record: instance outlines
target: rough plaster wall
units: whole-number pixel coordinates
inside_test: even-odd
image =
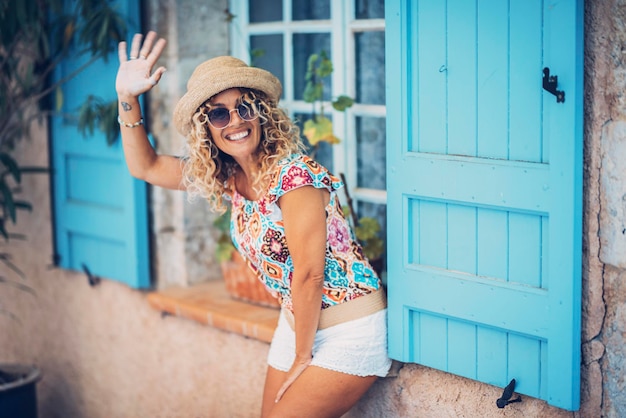
[[[458,417],[471,418],[514,417],[518,418],[539,417],[561,418],[572,417],[574,413],[550,407],[545,402],[523,396],[523,402],[509,405],[503,409],[497,409],[495,402],[502,393],[502,389],[414,364],[406,364],[400,371],[397,377],[381,379],[344,418],[378,418],[382,417],[405,418],[454,418]]]
[[[626,402],[624,372],[626,349],[624,334],[626,323],[626,289],[622,283],[625,277],[626,267],[626,98],[624,91],[626,79],[626,2],[622,0],[596,1],[586,2],[585,117],[585,254],[583,322],[583,396],[585,416],[626,417]]]
[[[213,57],[229,53],[227,13],[228,2],[224,0],[215,0],[200,2],[189,0],[150,0],[145,2],[145,30],[155,30],[169,42],[159,63],[168,69],[158,86],[147,96],[150,119],[149,126],[156,140],[157,150],[162,153],[180,155],[184,153],[185,139],[179,135],[171,122],[173,110],[178,99],[185,93],[187,80],[198,64]],[[152,198],[155,272],[157,287],[162,288],[172,285],[185,285],[221,278],[221,273],[214,256],[217,233],[211,226],[216,215],[210,211],[207,203],[201,197],[190,202],[185,193],[154,188],[150,190]]]
[[[602,54],[595,52],[603,48],[607,38],[603,32],[601,8],[598,1],[590,1],[586,3],[585,24],[585,149],[584,182],[583,267],[582,345],[581,384],[581,417],[600,417],[602,399],[602,373],[600,363],[601,358],[604,353],[604,347],[599,335],[602,329],[605,310],[603,295],[603,266],[599,259],[600,244],[598,238],[599,222],[598,218],[600,165],[599,161],[597,132],[602,129],[602,124],[595,115],[603,112],[604,100],[594,100],[594,94],[602,88],[598,85],[602,80],[595,75],[605,67]]]
[[[37,386],[41,418],[180,417],[249,417],[259,410],[266,364],[267,344],[170,316],[164,317],[148,306],[144,293],[105,279],[97,287],[90,287],[84,275],[51,267],[52,241],[48,176],[24,176],[25,197],[34,204],[34,212],[21,212],[18,227],[12,231],[26,234],[27,241],[16,241],[9,246],[16,264],[24,270],[27,278],[25,282],[36,290],[36,296],[0,284],[0,304],[19,318],[19,323],[0,315],[0,362],[17,362],[37,364],[43,371],[43,378]],[[17,151],[23,164],[47,165],[45,130],[40,129],[24,151]],[[0,267],[1,275],[10,275]]]

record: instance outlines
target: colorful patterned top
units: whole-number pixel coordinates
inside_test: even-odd
[[[294,269],[292,259],[287,247],[281,210],[277,204],[278,199],[286,193],[299,187],[308,186],[327,189],[330,193],[330,200],[326,209],[327,241],[324,284],[323,286],[322,309],[345,302],[379,289],[381,285],[381,281],[364,255],[360,246],[355,240],[351,229],[343,214],[336,191],[344,184],[326,169],[308,156],[295,154],[280,161],[270,181],[267,192],[257,201],[249,201],[234,190],[232,198],[231,235],[235,246],[257,273],[260,279],[271,292],[280,298],[282,307],[293,311],[290,286]]]

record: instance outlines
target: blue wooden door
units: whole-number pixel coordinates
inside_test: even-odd
[[[76,124],[63,117],[54,117],[51,123],[51,150],[52,154],[55,233],[56,252],[59,266],[68,269],[89,272],[100,277],[118,280],[134,287],[149,287],[148,220],[146,185],[130,176],[126,167],[120,141],[109,147],[103,133],[96,131],[93,136],[85,138],[77,131]],[[116,99],[115,80],[118,64],[117,55],[115,50],[106,62],[102,60],[93,64],[63,87],[63,113],[71,117],[90,94],[108,100]],[[131,0],[117,0],[118,10],[126,16],[131,34],[139,30],[139,2]],[[79,60],[65,60],[54,75],[59,79],[67,75],[87,61],[87,57]]]
[[[515,377],[519,393],[546,400],[553,405],[574,411],[579,407],[581,287],[582,167],[582,0],[554,2],[546,0],[398,0],[386,2],[388,236],[389,356],[405,362],[414,362],[502,387]],[[558,89],[565,92],[565,102],[558,103],[555,96],[542,89],[543,67],[558,77]]]

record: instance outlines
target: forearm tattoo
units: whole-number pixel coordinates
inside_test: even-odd
[[[121,105],[125,112],[126,111],[129,111],[133,108],[132,107],[129,103],[125,102],[121,102]]]

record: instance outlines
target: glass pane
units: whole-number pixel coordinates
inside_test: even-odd
[[[384,32],[380,31],[374,32],[363,32],[355,35],[355,41],[356,49],[355,53],[356,61],[356,101],[365,104],[374,104],[385,105],[385,43]]]
[[[268,70],[278,78],[284,86],[283,43],[283,35],[278,34],[276,35],[260,35],[250,36],[251,56],[251,65]]]
[[[384,0],[355,0],[355,19],[367,19],[384,18]]]
[[[356,117],[356,124],[357,154],[357,187],[384,190],[386,189],[386,122],[385,118],[379,117]]]
[[[298,100],[302,100],[306,82],[305,78],[308,59],[311,54],[326,51],[329,57],[331,55],[330,42],[330,34],[326,33],[318,33],[314,34],[293,34],[293,48],[294,54],[293,58],[294,66],[294,99]],[[324,81],[324,100],[330,100],[331,96],[331,81],[329,76]]]
[[[368,248],[368,242],[361,242],[364,248],[364,252],[368,255],[375,270],[382,274],[383,283],[386,283],[385,270],[386,272],[386,255],[387,230],[386,223],[386,205],[359,201],[356,210],[359,219],[366,217],[371,217],[378,221],[380,228],[381,228],[377,236],[382,240],[382,253],[378,259],[373,259],[370,253],[376,249],[380,250],[380,246],[372,244],[370,248]]]
[[[303,133],[303,124],[312,117],[310,113],[302,114],[304,113],[297,113],[293,116],[300,129],[302,140],[307,146],[307,154],[324,166],[333,174],[339,176],[339,173],[334,173],[333,168],[333,154],[332,145],[325,142],[319,142],[316,148],[311,147]],[[326,116],[332,119],[329,115]]]
[[[249,0],[249,22],[252,23],[279,21],[283,20],[283,8],[282,6],[283,0]]]
[[[330,19],[330,0],[293,0],[292,5],[292,20],[315,20]]]

